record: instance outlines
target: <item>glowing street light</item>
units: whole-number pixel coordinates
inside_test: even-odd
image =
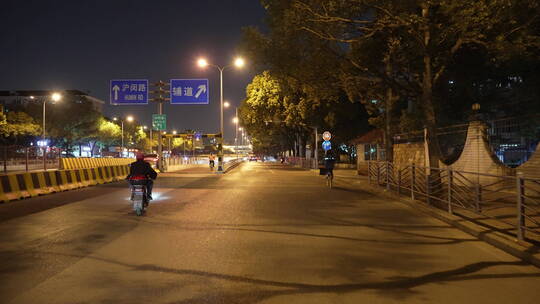
[[[43,112],[42,116],[43,124],[43,130],[42,134],[43,140],[45,140],[46,132],[45,128],[46,124],[45,125],[46,119],[46,106],[47,98],[44,98],[43,101],[43,108],[42,112]],[[55,92],[51,94],[50,98],[53,102],[57,102],[61,100],[62,99],[62,95],[59,93]],[[30,99],[34,99],[34,96],[30,96]]]
[[[226,108],[228,108],[230,105],[230,103],[228,102],[224,102],[223,106]]]
[[[121,124],[121,153],[123,153],[125,148],[124,145],[124,120],[122,119],[116,118],[118,117],[113,117],[113,121],[117,121],[120,120]],[[130,115],[126,117],[126,121],[129,122],[135,121],[134,120],[133,116]]]
[[[223,142],[224,136],[223,113],[224,104],[223,97],[223,71],[227,68],[233,66],[233,65],[238,68],[242,68],[246,62],[241,58],[239,57],[235,59],[234,64],[220,67],[220,66],[208,63],[208,61],[204,58],[198,59],[197,63],[199,67],[204,68],[207,66],[211,66],[217,68],[220,73],[220,130],[221,136],[218,142],[218,164],[217,173],[223,173]]]
[[[51,99],[55,102],[59,101],[60,99],[61,101],[62,95],[59,93],[56,92],[51,95]]]
[[[206,59],[202,58],[200,58],[197,63],[198,63],[199,67],[205,68],[204,67],[208,66],[208,63]]]
[[[241,68],[245,65],[245,62],[243,58],[239,57],[236,58],[234,63],[236,67]]]

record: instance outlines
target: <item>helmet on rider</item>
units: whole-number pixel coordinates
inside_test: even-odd
[[[144,160],[144,156],[145,158],[144,154],[139,152],[139,153],[136,154],[136,159],[137,161],[142,160]]]

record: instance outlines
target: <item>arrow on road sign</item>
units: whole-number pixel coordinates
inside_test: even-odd
[[[114,85],[112,89],[114,92],[114,100],[118,100],[118,92],[120,89],[121,88],[117,86],[119,85],[115,85],[115,87]]]
[[[201,94],[206,92],[206,85],[199,85],[198,88],[198,90],[196,94],[195,93],[195,98],[198,98],[200,95]]]

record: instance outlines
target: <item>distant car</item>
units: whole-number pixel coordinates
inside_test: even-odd
[[[257,156],[250,156],[249,159],[250,163],[252,161],[258,161],[258,160]]]

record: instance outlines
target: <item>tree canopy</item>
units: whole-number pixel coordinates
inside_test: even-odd
[[[387,148],[391,153],[391,136],[400,130],[422,126],[427,128],[431,167],[436,167],[441,156],[436,132],[436,128],[447,123],[465,119],[472,103],[481,102],[489,107],[498,107],[512,96],[520,95],[521,104],[528,105],[538,97],[538,89],[533,89],[539,75],[532,68],[538,66],[540,4],[533,0],[482,0],[476,1],[454,0],[409,0],[403,1],[381,0],[262,0],[262,4],[268,12],[268,32],[264,33],[251,27],[245,30],[243,48],[254,60],[259,69],[268,70],[270,74],[288,85],[298,97],[294,107],[287,108],[302,118],[301,109],[313,109],[312,115],[305,116],[315,121],[328,120],[328,115],[318,116],[328,104],[332,104],[346,96],[351,102],[361,102],[372,117],[371,124],[384,129]],[[511,89],[512,93],[496,90],[502,86]],[[494,94],[498,97],[489,101],[489,94]]]

